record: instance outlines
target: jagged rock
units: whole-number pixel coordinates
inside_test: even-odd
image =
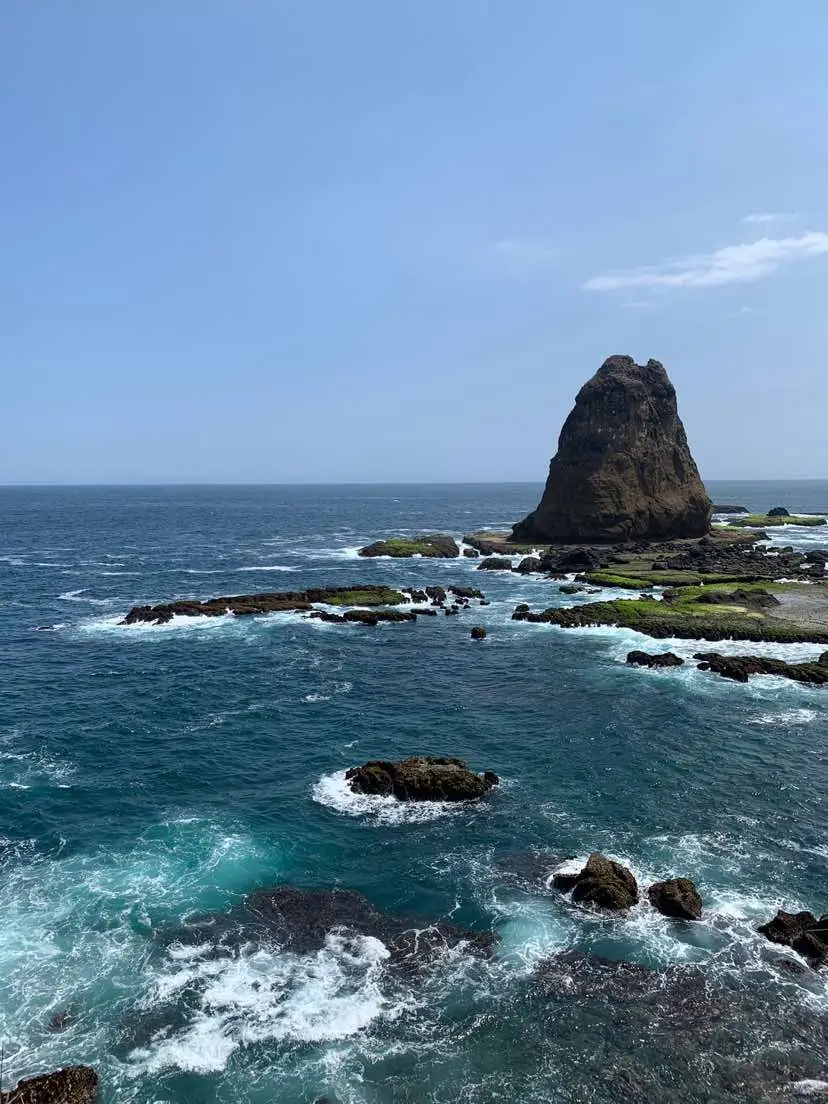
[[[673,667],[683,665],[683,659],[671,652],[653,654],[638,650],[633,650],[627,654],[626,663],[629,665],[645,666],[651,668],[656,668]]]
[[[491,770],[479,775],[469,769],[464,761],[454,758],[443,758],[427,756],[415,756],[398,762],[372,761],[346,771],[346,780],[355,793],[386,796],[391,795],[402,801],[461,801],[478,799],[490,791],[500,780]]]
[[[97,1099],[98,1078],[94,1069],[84,1066],[75,1066],[20,1081],[14,1089],[0,1093],[0,1104],[93,1104]]]
[[[482,559],[482,562],[478,565],[477,570],[512,570],[512,560],[505,557],[499,557],[492,555]]]
[[[752,675],[772,675],[786,678],[796,682],[814,685],[828,685],[828,652],[822,654],[816,661],[793,663],[767,657],[747,655],[732,656],[711,652],[709,653],[696,653],[694,658],[699,660],[698,669],[704,671],[712,671],[722,677],[743,683],[747,683]]]
[[[457,597],[463,599],[470,599],[474,598],[483,600],[485,596],[479,589],[473,587],[454,585],[450,585],[448,590]]]
[[[395,558],[407,558],[417,555],[429,558],[458,558],[461,552],[456,541],[450,535],[430,533],[410,537],[400,537],[377,541],[360,549],[359,556],[369,558],[388,556]]]
[[[648,896],[651,905],[658,911],[668,917],[698,921],[702,914],[702,900],[693,882],[683,877],[659,882],[649,887]]]
[[[563,892],[572,892],[572,901],[614,911],[626,909],[638,902],[638,886],[634,876],[630,870],[598,853],[593,853],[582,870],[576,874],[557,873],[553,877],[553,885]]]
[[[549,475],[539,507],[513,528],[514,541],[608,542],[702,536],[709,528],[712,508],[693,459],[677,409],[675,391],[661,363],[653,360],[639,366],[628,356],[612,356],[582,388],[560,434],[558,451],[550,464]]]
[[[477,549],[469,547],[463,548],[463,556],[467,558],[479,558],[481,554]]]
[[[766,517],[791,517],[790,512],[784,507],[779,506],[768,510]]]
[[[523,574],[528,574],[542,571],[541,562],[541,558],[536,556],[525,556],[513,570],[518,573]]]
[[[471,638],[475,640],[481,640],[486,638],[487,634],[486,629],[481,626],[474,626],[471,630]]]
[[[815,965],[822,965],[828,963],[828,913],[818,919],[810,912],[804,911],[794,914],[779,910],[772,920],[759,926],[757,930],[772,942],[791,947]]]

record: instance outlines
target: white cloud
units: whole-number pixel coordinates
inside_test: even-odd
[[[742,221],[751,224],[765,224],[769,223],[790,221],[798,217],[796,214],[788,213],[752,213],[744,217]]]
[[[762,238],[757,241],[723,247],[710,253],[691,255],[666,264],[593,277],[583,285],[586,290],[599,291],[611,291],[634,288],[661,288],[710,287],[736,283],[752,282],[769,275],[782,265],[828,253],[828,233],[812,231],[798,237],[776,238]]]

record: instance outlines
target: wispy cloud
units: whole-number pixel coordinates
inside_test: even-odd
[[[754,213],[746,215],[742,221],[749,224],[765,224],[777,222],[784,222],[791,221],[798,217],[795,213]]]
[[[753,282],[769,275],[783,265],[828,253],[828,233],[811,231],[797,237],[775,238],[765,237],[753,242],[727,246],[706,254],[690,255],[662,265],[629,270],[593,277],[583,285],[587,291],[612,291],[634,288],[668,288],[711,287],[729,284]]]
[[[554,266],[560,262],[562,255],[561,250],[549,242],[510,238],[506,238],[494,243],[489,250],[489,257],[500,269],[516,275],[530,274]]]

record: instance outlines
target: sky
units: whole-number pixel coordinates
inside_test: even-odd
[[[828,7],[823,0],[699,0],[683,5],[654,0],[347,0],[79,0],[54,4],[4,0],[0,38],[0,410],[0,482],[103,483],[141,482],[542,481],[578,387],[613,353],[660,359],[674,381],[691,446],[706,479],[828,478],[824,423],[828,406],[828,140]]]

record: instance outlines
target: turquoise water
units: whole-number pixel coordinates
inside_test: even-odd
[[[565,630],[509,620],[516,602],[573,604],[550,581],[477,571],[474,561],[361,561],[355,549],[387,533],[505,527],[536,504],[539,486],[0,489],[0,658],[5,676],[0,718],[0,1029],[5,1042],[5,1081],[69,1062],[89,1062],[101,1071],[103,1101],[149,1104],[335,1100],[341,1104],[416,1104],[470,1101],[762,1100],[793,1079],[819,1076],[826,1031],[824,982],[781,973],[753,927],[779,907],[828,910],[828,693],[766,678],[741,687],[693,670],[630,671],[623,659],[644,638],[616,629]],[[356,889],[382,910],[415,917],[422,927],[440,918],[500,935],[491,962],[456,950],[416,976],[395,974],[377,938],[331,935],[322,947],[304,955],[246,936],[221,947],[177,940],[181,925],[202,911],[234,916],[248,892],[278,883]],[[362,582],[478,584],[492,601],[460,616],[376,628],[320,624],[290,615],[119,627],[120,616],[138,602]],[[708,909],[703,924],[670,924],[642,904],[626,918],[606,920],[582,913],[517,874],[531,852],[583,857],[595,848],[629,863],[642,882],[676,874],[695,879]],[[492,799],[473,809],[415,808],[349,796],[340,773],[353,762],[416,752],[456,754],[503,777]],[[695,963],[703,977],[705,1012],[683,1028],[670,991],[620,1005],[601,993],[542,995],[535,980],[538,962],[572,948],[656,967]],[[828,508],[828,482],[791,484],[711,484],[714,499],[812,513]],[[783,529],[772,535],[776,544],[825,545],[828,535]],[[819,647],[767,647],[773,655],[815,655]],[[489,629],[482,646],[468,639],[475,622]],[[693,642],[666,643],[689,657]]]

